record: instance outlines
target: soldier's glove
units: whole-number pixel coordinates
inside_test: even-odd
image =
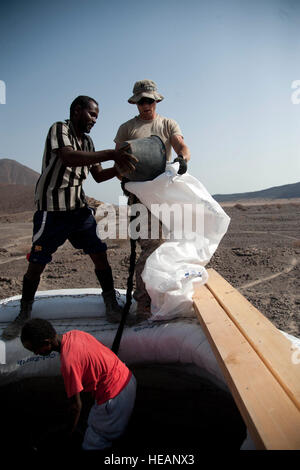
[[[173,161],[173,163],[178,162],[179,162],[180,166],[179,167],[178,174],[182,175],[182,174],[186,173],[187,169],[187,163],[185,159],[184,159],[182,155],[178,155]]]

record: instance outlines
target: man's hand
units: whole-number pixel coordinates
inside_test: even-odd
[[[123,147],[117,150],[114,150],[113,160],[115,161],[115,167],[120,175],[121,177],[125,174],[133,172],[135,169],[135,163],[139,162],[138,161],[136,157],[126,151],[129,149],[130,145],[129,144],[125,147]]]
[[[115,162],[114,166],[115,167],[113,167],[117,174],[116,175],[117,179],[118,178],[121,182],[123,178],[119,172],[117,164]]]
[[[182,155],[178,155],[173,161],[173,163],[178,162],[179,162],[180,166],[179,167],[178,174],[182,175],[182,174],[186,173],[187,169],[187,163],[185,159],[184,159]]]
[[[80,397],[80,393],[77,393],[69,398],[68,403],[68,414],[67,416],[68,420],[66,432],[66,437],[67,435],[69,440],[70,439],[75,430],[78,423],[81,411],[82,405],[81,399]]]

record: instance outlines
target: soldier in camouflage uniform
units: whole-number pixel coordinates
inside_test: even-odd
[[[187,168],[186,162],[190,159],[190,153],[189,149],[184,142],[183,136],[180,128],[176,121],[162,116],[156,113],[156,104],[164,99],[162,95],[158,93],[156,84],[151,80],[145,79],[135,83],[133,90],[133,96],[129,98],[128,102],[137,105],[139,115],[121,125],[114,140],[116,144],[116,149],[119,149],[123,142],[130,140],[144,138],[156,135],[160,137],[166,148],[166,153],[167,161],[171,161],[172,155],[172,149],[176,152],[177,156],[174,161],[178,161],[180,165],[178,173],[182,174],[186,172]],[[137,302],[137,321],[149,318],[151,314],[151,300],[146,290],[145,285],[141,277],[147,258],[163,243],[161,225],[159,239],[151,239],[151,221],[153,216],[148,210],[148,239],[139,238],[138,241],[141,247],[141,253],[136,265],[136,289],[134,293],[134,297]],[[127,204],[132,205],[134,200],[131,195]],[[136,197],[135,202],[141,203]]]

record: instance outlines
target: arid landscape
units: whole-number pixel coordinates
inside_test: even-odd
[[[220,202],[231,221],[227,232],[207,267],[212,267],[235,287],[275,325],[280,329],[300,338],[300,271],[299,267],[300,251],[300,197],[289,198],[241,199]],[[165,365],[133,368],[139,384],[136,407],[127,433],[117,449],[125,455],[144,449],[151,443],[153,451],[171,449],[194,452],[196,456],[203,449],[215,449],[238,450],[245,437],[245,426],[232,397],[205,379],[197,380]],[[60,436],[65,425],[65,413],[66,399],[61,377],[51,378],[38,377],[10,384],[0,389],[2,407],[1,414],[4,432],[0,440],[9,453],[18,442],[18,448],[35,453],[37,449],[58,452],[62,445]],[[0,180],[0,299],[4,299],[21,293],[22,279],[27,267],[26,255],[31,247],[33,207],[33,182],[26,184],[9,173],[10,167],[5,161],[5,176]],[[99,287],[90,258],[67,242],[54,255],[51,263],[45,268],[38,290]],[[107,239],[109,261],[113,270],[116,288],[127,289],[130,249],[129,240]],[[84,429],[91,402],[87,397],[83,397],[82,425]],[[101,203],[89,197],[89,205],[96,207]],[[78,441],[74,448],[79,446],[82,436],[78,436]],[[178,434],[178,426],[182,432]]]
[[[300,271],[299,267],[300,251],[300,199],[265,201],[234,203],[227,203],[222,206],[232,220],[227,232],[208,266],[214,268],[279,328],[296,336],[300,336]],[[32,221],[33,211],[15,213],[0,213],[0,281],[1,299],[20,294],[23,275],[27,268],[26,254],[30,251],[32,232]],[[45,268],[39,288],[41,290],[68,288],[99,287],[95,276],[90,258],[74,248],[67,242],[54,254],[52,262]],[[108,247],[108,255],[114,274],[116,288],[126,288],[128,275],[130,245],[128,240],[106,240]]]

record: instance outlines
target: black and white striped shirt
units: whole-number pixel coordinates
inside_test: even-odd
[[[57,155],[57,150],[64,147],[70,146],[75,150],[79,150],[91,152],[95,150],[92,139],[84,133],[81,147],[78,141],[71,121],[67,120],[64,122],[57,122],[52,125],[48,133],[45,145],[42,167],[42,173],[36,185],[35,194],[35,201],[37,210],[52,211],[66,211],[78,209],[87,205],[82,185],[83,181],[87,178],[91,166],[69,167],[64,165],[62,161]]]

